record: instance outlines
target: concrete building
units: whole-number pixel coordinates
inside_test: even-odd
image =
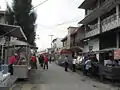
[[[68,41],[67,38],[68,40],[68,36],[67,35],[60,41],[64,44],[63,45],[62,49],[68,49],[68,43],[67,45]]]
[[[70,49],[72,49],[76,54],[80,54],[78,53],[83,51],[83,42],[80,40],[84,39],[84,26],[79,26],[81,27],[77,27],[70,35],[71,40],[70,43]]]
[[[62,39],[63,45],[63,49],[69,49],[73,52],[73,56],[75,54],[80,54],[78,53],[83,51],[83,44],[82,40],[83,40],[85,35],[84,34],[84,25],[83,25],[79,27],[69,27],[68,30],[68,35],[66,36]]]
[[[57,38],[52,41],[52,45],[54,52],[57,52],[62,49],[62,45],[61,38]]]
[[[120,43],[120,0],[85,0],[79,7],[79,8],[85,9],[85,14],[86,14],[84,19],[78,23],[85,25],[85,36],[84,41],[85,43],[84,48],[84,52],[95,51],[96,51],[109,48],[119,48],[120,46],[119,41]]]

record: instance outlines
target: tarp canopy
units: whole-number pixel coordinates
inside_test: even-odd
[[[21,39],[22,39],[24,38],[26,41],[27,39],[21,27],[20,26],[8,25],[4,24],[0,24],[0,37],[7,36],[11,36]]]

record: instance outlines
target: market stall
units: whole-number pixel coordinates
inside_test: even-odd
[[[120,72],[119,74],[120,68],[120,60],[119,62],[120,58],[120,49],[105,49],[107,50],[103,50],[99,51],[99,52],[101,56],[101,58],[99,66],[99,75],[101,80],[103,80],[105,78],[113,80],[120,80]]]
[[[5,46],[8,45],[9,45],[9,40],[10,42],[11,37],[22,39],[27,40],[27,39],[20,26],[8,25],[4,24],[0,24],[0,47],[1,45],[0,50],[0,57],[1,55],[0,60],[0,90],[9,90],[10,86],[11,88],[12,86],[13,85],[17,78],[17,76],[12,75],[12,77],[8,71],[8,66],[7,61],[9,61],[5,58],[3,58],[8,56],[5,56]]]
[[[92,61],[92,68],[91,66],[92,69],[91,70],[93,74],[94,72],[93,72],[95,68],[97,70],[95,71],[99,71],[97,72],[95,72],[97,76],[98,74],[100,76],[100,80],[103,81],[104,79],[104,78],[112,80],[120,80],[120,72],[119,74],[120,68],[120,49],[116,48],[109,48],[111,49],[107,49],[96,51],[94,51],[86,53],[86,54],[90,57],[92,55],[100,54],[99,55],[99,62],[95,63],[97,62],[93,63]],[[85,54],[85,53],[83,54],[84,56]]]

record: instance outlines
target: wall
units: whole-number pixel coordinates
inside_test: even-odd
[[[84,46],[84,52],[89,52],[89,46],[93,46],[92,52],[93,51],[98,51],[99,49],[99,40],[100,39],[97,38],[89,40],[87,45]]]
[[[87,45],[84,45],[84,48],[83,52],[89,52],[89,46],[93,46],[92,52],[93,51],[98,51],[99,49],[99,38],[97,38],[89,40]],[[99,55],[97,55],[97,59],[99,59]]]

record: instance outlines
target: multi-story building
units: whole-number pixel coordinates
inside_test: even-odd
[[[77,55],[78,53],[83,51],[83,42],[81,41],[84,37],[84,26],[79,26],[81,27],[77,27],[70,35],[71,40],[70,43],[70,49],[72,49]]]
[[[75,54],[75,53],[78,54],[78,53],[83,51],[83,42],[81,41],[84,37],[84,26],[79,26],[81,27],[69,27],[68,30],[68,35],[66,36],[62,39],[63,45],[63,49],[69,49],[74,52],[72,53]]]
[[[81,21],[78,23],[85,25],[85,35],[84,42],[86,42],[86,44],[84,46],[84,52],[95,51],[96,51],[109,48],[119,48],[120,46],[120,42],[119,44],[120,40],[120,0],[86,0],[78,7],[84,9],[85,9],[85,18]]]

